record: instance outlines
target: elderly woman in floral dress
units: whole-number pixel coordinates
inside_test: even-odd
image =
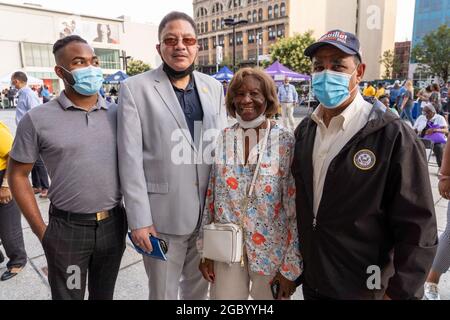
[[[275,82],[261,70],[245,68],[236,73],[228,89],[226,100],[228,114],[236,118],[238,123],[222,132],[217,141],[216,160],[212,169],[198,245],[199,251],[203,250],[202,232],[203,226],[212,223],[234,223],[243,227],[244,241],[244,264],[230,264],[203,259],[199,267],[205,279],[211,283],[211,298],[219,300],[233,299],[240,300],[248,299],[249,295],[254,299],[263,300],[289,298],[295,291],[295,281],[302,273],[302,261],[299,250],[295,204],[295,184],[290,170],[294,146],[294,135],[289,131],[269,119],[277,112],[279,104],[277,97]],[[279,284],[278,291],[273,294],[270,286],[274,283]]]

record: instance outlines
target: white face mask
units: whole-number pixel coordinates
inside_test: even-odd
[[[241,128],[246,129],[253,129],[257,128],[263,124],[266,121],[266,117],[264,113],[259,116],[253,120],[249,121],[244,121],[236,112],[236,118]]]

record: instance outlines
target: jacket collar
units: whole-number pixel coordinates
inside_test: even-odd
[[[184,136],[190,144],[193,150],[198,151],[190,133],[184,114],[174,91],[174,89],[167,74],[163,70],[162,64],[156,71],[156,74],[154,78],[154,87],[156,91],[160,96],[165,106],[173,117],[182,131]],[[192,75],[193,81],[197,90],[204,115],[202,129],[205,130],[212,128],[214,124],[214,104],[213,97],[210,92],[209,86],[202,78],[198,72],[194,71]]]

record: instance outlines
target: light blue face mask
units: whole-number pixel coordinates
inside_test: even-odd
[[[103,77],[103,72],[101,68],[92,66],[87,67],[74,70],[70,72],[63,67],[60,67],[73,76],[73,84],[68,80],[66,79],[75,91],[82,95],[86,96],[90,96],[95,95],[99,91],[102,86],[104,80]]]
[[[359,87],[355,86],[350,92],[349,87],[350,81],[353,76],[357,70],[356,68],[355,71],[351,74],[344,73],[327,70],[320,72],[312,74],[312,82],[313,90],[314,94],[323,106],[328,109],[334,109],[339,107],[344,102],[348,99],[353,91]]]

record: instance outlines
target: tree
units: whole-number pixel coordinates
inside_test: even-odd
[[[448,80],[450,68],[450,27],[444,24],[437,29],[424,36],[421,42],[417,46],[413,48],[412,55],[412,59],[419,64],[419,70],[423,71],[427,74],[429,72],[440,77],[445,83]]]
[[[130,76],[132,76],[151,70],[151,66],[148,64],[147,64],[140,60],[136,60],[132,59],[128,62],[127,69],[127,74]]]
[[[310,58],[304,55],[304,50],[309,46],[315,42],[315,40],[312,36],[313,32],[312,31],[308,31],[303,34],[296,34],[292,37],[279,39],[275,44],[271,46],[271,64],[277,60],[282,64],[294,71],[305,74],[309,74],[311,71],[311,63]]]
[[[401,71],[401,63],[395,55],[393,51],[392,50],[388,50],[383,53],[382,57],[380,57],[379,63],[383,64],[385,70],[383,75],[383,79],[389,79],[396,78],[395,74],[396,75],[398,75]]]

